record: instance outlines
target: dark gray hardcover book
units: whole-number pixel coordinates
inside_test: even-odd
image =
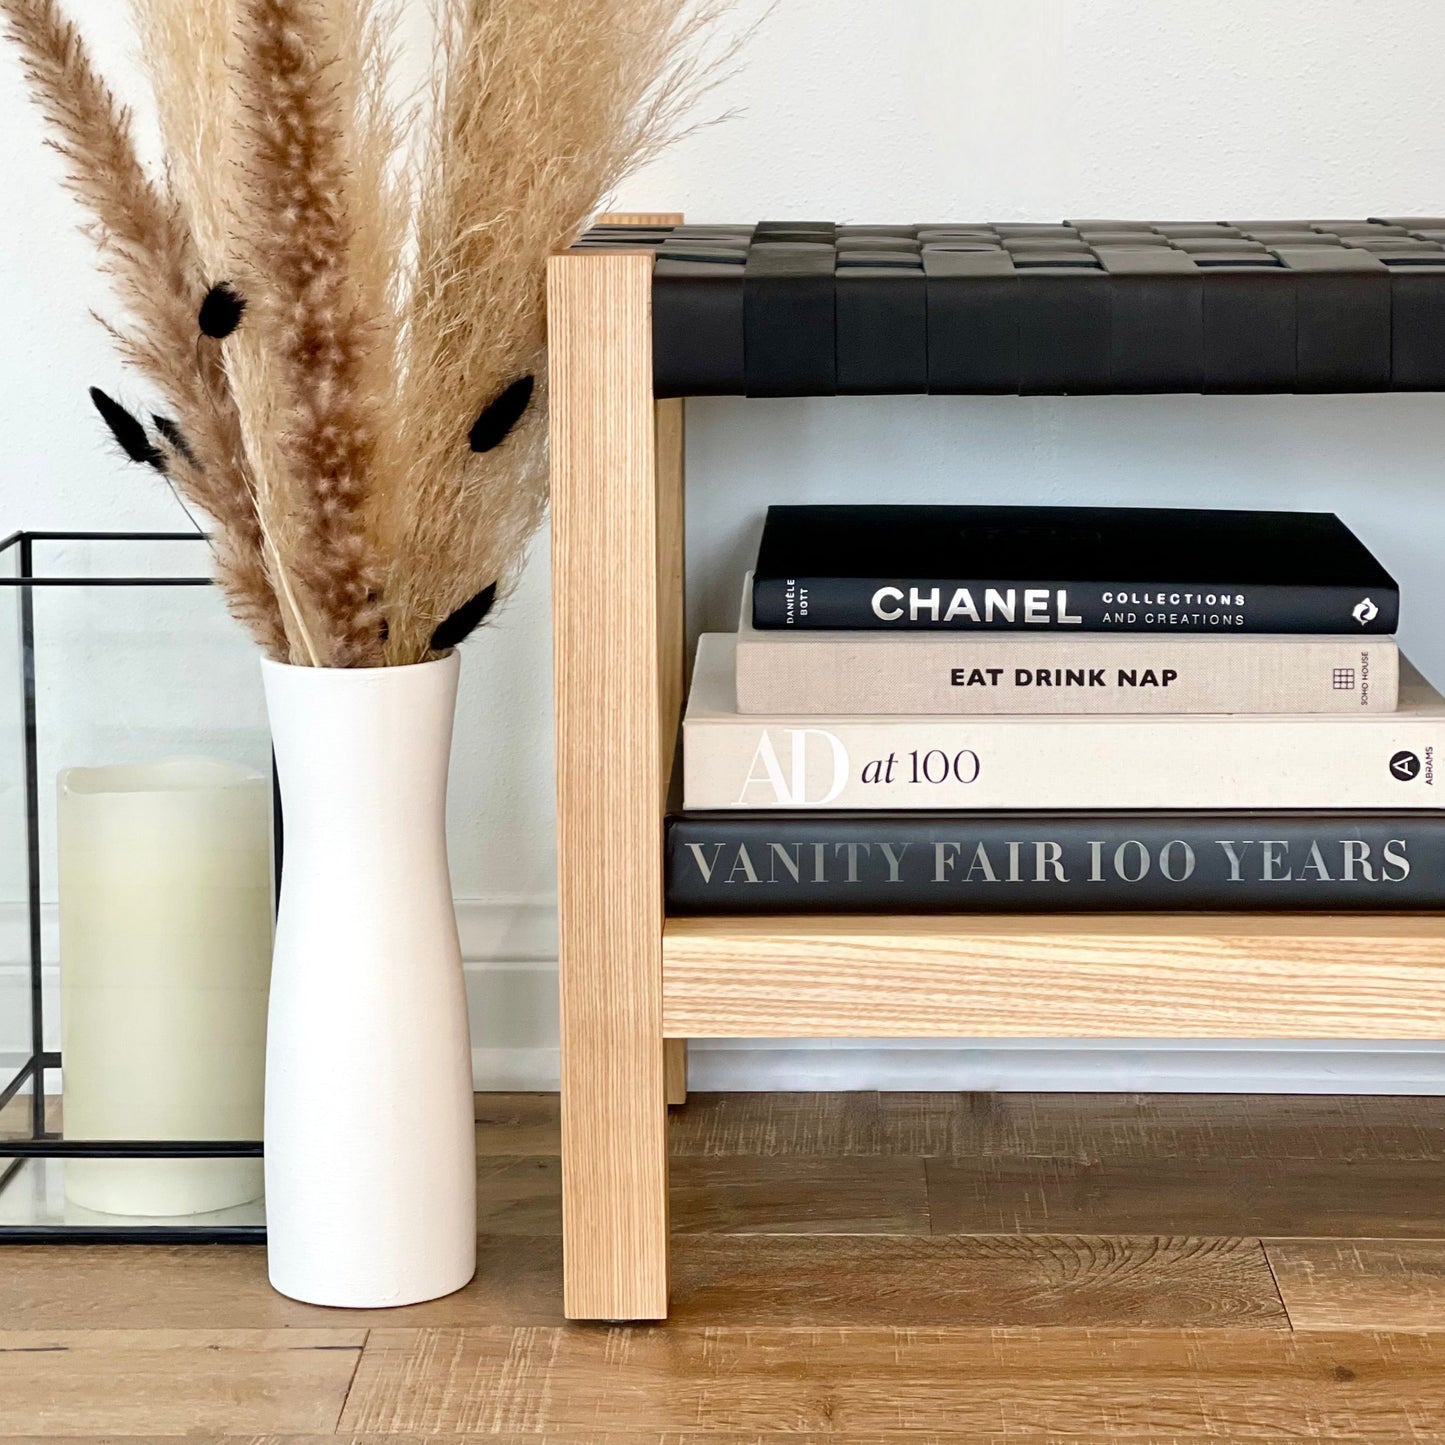
[[[902,813],[674,812],[666,823],[666,907],[671,914],[906,913],[1229,910],[1445,910],[1445,811],[1413,813],[1357,812]]]
[[[753,581],[754,625],[760,629],[789,627],[829,629],[1007,629],[1094,632],[1391,634],[1397,629],[1399,600],[1396,582],[1334,514],[1187,509],[948,506],[818,505],[769,507]]]

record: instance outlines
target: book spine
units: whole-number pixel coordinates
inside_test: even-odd
[[[774,914],[812,912],[958,913],[967,911],[1445,909],[1445,815],[1115,814],[789,814],[745,813],[672,816],[666,827],[666,907],[673,914]]]
[[[895,809],[1412,809],[1437,807],[1436,760],[1445,741],[1445,719],[1398,712],[1355,717],[1283,718],[1222,717],[900,718],[896,720],[689,718],[684,722],[684,807],[689,810],[762,808]]]
[[[1106,713],[1350,713],[1395,711],[1398,693],[1398,648],[1391,639],[1275,637],[1023,637],[993,633],[966,638],[914,634],[885,640],[839,633],[794,634],[751,632],[739,637],[736,655],[737,705],[741,713],[782,715],[931,714],[973,715],[994,713],[1072,715]]]
[[[757,577],[754,582],[753,621],[757,628],[908,630],[1000,630],[1012,628],[1086,632],[1393,634],[1398,624],[1398,590],[1393,587],[1367,590],[1346,586],[1240,586],[1191,583],[1113,583],[937,578]]]

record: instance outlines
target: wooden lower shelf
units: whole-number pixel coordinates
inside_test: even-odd
[[[1207,914],[733,917],[668,919],[663,938],[663,1032],[670,1037],[1112,1037],[1445,1039],[1445,914],[1255,914]]]

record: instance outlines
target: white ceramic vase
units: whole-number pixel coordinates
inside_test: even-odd
[[[273,1288],[297,1300],[347,1308],[399,1306],[445,1295],[466,1285],[475,1271],[475,1150],[468,1018],[445,840],[445,798],[459,664],[457,654],[410,667],[363,669],[310,668],[262,663],[284,812],[284,858],[268,1021],[264,1145],[269,1274]]]

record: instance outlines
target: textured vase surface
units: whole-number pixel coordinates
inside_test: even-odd
[[[269,1274],[272,1286],[287,1296],[316,1304],[359,1308],[397,1306],[438,1297],[464,1287],[475,1270],[475,1151],[468,1019],[445,839],[445,798],[459,662],[455,653],[439,661],[397,668],[322,669],[262,662],[284,813],[284,860],[268,1020],[265,1115],[265,1171]]]

